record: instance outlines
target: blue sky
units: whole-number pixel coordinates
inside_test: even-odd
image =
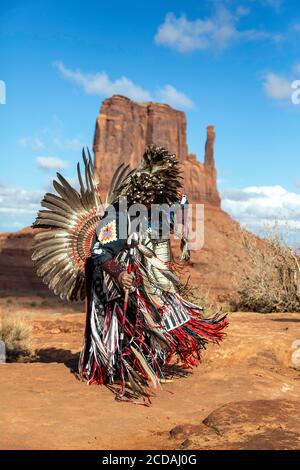
[[[139,101],[162,101],[186,112],[188,125],[187,131],[189,150],[202,159],[207,124],[215,124],[217,136],[215,153],[224,208],[251,228],[257,229],[266,221],[277,217],[288,221],[294,230],[300,229],[300,199],[299,140],[300,104],[293,104],[291,82],[300,79],[300,3],[296,0],[183,1],[143,2],[132,0],[122,1],[44,0],[0,0],[0,79],[6,84],[6,104],[0,104],[0,147],[1,163],[0,186],[0,231],[16,230],[32,222],[42,194],[51,187],[51,180],[58,169],[73,180],[75,173],[75,164],[80,158],[82,145],[92,145],[95,120],[103,99],[115,93],[124,94]]]

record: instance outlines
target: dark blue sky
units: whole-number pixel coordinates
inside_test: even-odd
[[[72,179],[75,175],[75,165],[80,156],[82,145],[92,145],[95,119],[103,99],[115,93],[125,94],[139,101],[153,100],[166,102],[187,113],[189,150],[202,159],[207,124],[214,124],[217,132],[216,155],[220,189],[224,197],[224,208],[251,227],[256,227],[275,216],[289,220],[295,229],[300,227],[300,201],[299,138],[300,106],[291,103],[291,82],[300,78],[300,2],[291,0],[166,1],[142,2],[138,1],[26,0],[0,0],[0,79],[6,83],[6,105],[0,105],[1,151],[0,199],[1,213],[0,230],[14,230],[31,223],[41,195],[58,169]]]

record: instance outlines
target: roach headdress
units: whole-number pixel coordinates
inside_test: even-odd
[[[152,145],[147,148],[143,156],[139,167],[129,173],[123,182],[120,188],[120,195],[126,196],[129,204],[139,203],[148,205],[151,204],[159,204],[166,203],[170,205],[178,201],[178,191],[182,186],[178,160],[174,154],[170,154],[164,147],[159,147]]]

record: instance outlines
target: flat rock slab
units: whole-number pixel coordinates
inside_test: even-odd
[[[240,401],[226,404],[218,408],[211,413],[198,425],[184,425],[178,426],[171,430],[170,435],[173,439],[181,440],[181,447],[193,449],[211,448],[261,450],[288,449],[300,449],[300,427],[299,423],[300,407],[300,401],[294,401],[282,399],[266,400]]]

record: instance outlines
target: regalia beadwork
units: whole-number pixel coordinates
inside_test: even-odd
[[[113,221],[109,223],[108,223],[103,227],[101,228],[98,239],[99,239],[99,242],[103,245],[117,240],[117,230],[116,223],[117,222]]]

